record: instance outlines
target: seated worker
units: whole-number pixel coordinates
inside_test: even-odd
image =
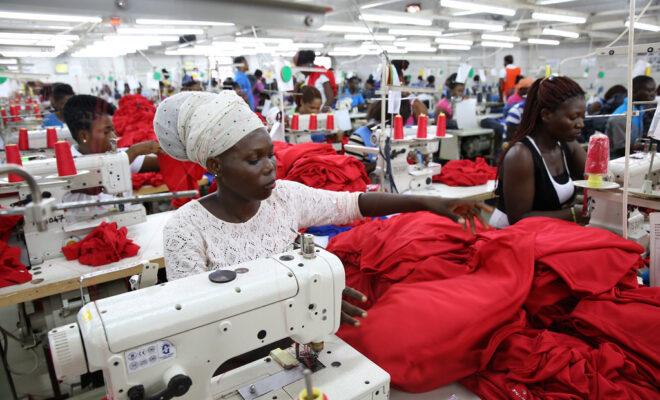
[[[451,120],[453,116],[453,113],[451,101],[454,98],[462,98],[464,94],[465,88],[465,83],[456,82],[457,73],[453,73],[446,79],[445,84],[448,91],[446,96],[439,100],[435,107],[436,115],[440,112],[445,113],[447,120]]]
[[[622,156],[625,152],[625,125],[628,100],[627,96],[618,108],[614,110],[613,114],[618,114],[609,118],[606,127],[606,133],[610,139],[611,153],[615,156]],[[656,83],[653,78],[645,75],[641,75],[634,78],[632,82],[633,101],[652,101],[655,99]],[[647,115],[652,117],[653,113],[646,112],[643,110],[650,107],[647,105],[633,105],[632,110],[640,113],[632,118],[631,141],[634,150],[638,147],[634,145],[638,139],[645,137],[648,131],[650,120],[646,120]]]
[[[155,116],[154,127],[163,150],[175,158],[198,163],[216,176],[218,181],[218,191],[189,202],[174,213],[164,228],[164,255],[168,281],[214,270],[228,268],[236,264],[274,255],[289,250],[301,228],[330,224],[343,224],[368,216],[382,216],[405,212],[429,211],[458,221],[459,217],[470,218],[477,212],[474,205],[428,196],[398,195],[394,194],[334,192],[311,188],[296,182],[282,180],[276,181],[276,168],[272,142],[262,122],[234,92],[223,91],[212,102],[197,93],[182,93],[165,100],[159,105]],[[352,317],[366,315],[363,310],[344,302],[341,320],[356,325],[360,324]],[[360,294],[356,298],[365,300],[364,295]],[[187,128],[179,132],[179,127]]]
[[[367,109],[367,104],[360,90],[359,83],[360,85],[360,80],[356,75],[348,79],[347,86],[342,94],[341,98],[349,97],[352,99],[352,103],[351,108],[356,108],[360,111],[363,111]]]
[[[302,73],[305,77],[304,82],[297,82],[297,85],[305,85],[315,87],[321,93],[322,101],[321,109],[325,112],[333,108],[337,93],[335,77],[333,72],[324,68],[314,64],[316,56],[314,50],[301,50],[296,53],[293,60],[296,67],[316,68],[326,70],[323,72],[313,72],[303,71]]]
[[[184,91],[203,91],[203,88],[200,82],[192,78],[185,80],[182,84],[181,89],[182,93]]]
[[[514,94],[507,99],[506,105],[504,108],[503,113],[505,116],[512,107],[521,102],[524,102],[527,92],[535,80],[532,78],[521,78],[516,84],[515,90]]]
[[[498,196],[497,207],[490,220],[492,226],[501,228],[514,224],[525,217],[542,216],[577,222],[581,222],[581,212],[577,211],[574,205],[575,192],[574,179],[583,179],[586,153],[576,140],[584,127],[584,118],[586,110],[585,93],[578,84],[569,78],[552,76],[534,82],[528,93],[525,111],[518,129],[510,140],[510,146],[503,155],[499,170],[499,177],[496,192]]]
[[[62,112],[64,105],[70,97],[74,96],[75,94],[71,86],[64,83],[54,83],[51,89],[50,102],[53,112],[45,116],[43,120],[43,127],[64,127]]]
[[[242,92],[246,94],[245,99],[248,103],[252,111],[256,110],[252,92],[253,90],[252,85],[248,77],[247,72],[249,72],[249,66],[247,61],[244,56],[240,56],[233,59],[233,62],[235,66],[234,77],[234,81],[239,85]]]
[[[294,98],[297,106],[295,109],[296,113],[304,115],[313,114],[318,114],[321,112],[322,104],[322,94],[318,89],[312,86],[303,86],[299,95]],[[318,134],[311,134],[311,141],[317,143],[322,143],[326,142],[326,135]]]

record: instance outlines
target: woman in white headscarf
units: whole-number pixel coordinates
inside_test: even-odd
[[[404,212],[429,211],[458,220],[454,212],[472,216],[472,206],[460,206],[454,202],[433,197],[376,193],[354,193],[319,190],[294,182],[282,180],[276,182],[276,169],[272,143],[266,128],[245,102],[231,90],[217,94],[198,92],[184,92],[166,99],[158,107],[154,122],[154,127],[162,149],[174,158],[197,162],[217,177],[218,191],[188,203],[179,209],[168,222],[164,231],[165,261],[168,280],[175,279],[281,253],[290,248],[300,228],[330,224],[345,224],[365,216],[381,216]],[[352,316],[365,315],[359,308],[347,305],[341,318],[348,323],[358,324]]]

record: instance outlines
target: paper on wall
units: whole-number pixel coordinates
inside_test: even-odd
[[[397,91],[389,91],[388,98],[389,99],[388,104],[388,113],[391,114],[399,114],[400,112],[401,101],[402,101],[401,97],[401,92]]]
[[[477,99],[472,98],[470,99],[465,99],[455,104],[454,115],[453,115],[459,129],[474,129],[478,128],[476,113]]]
[[[471,68],[471,66],[466,63],[460,63],[459,68],[457,73],[456,82],[460,83],[464,83],[467,81]]]
[[[641,59],[638,59],[633,68],[633,76],[647,75],[646,74],[646,72],[647,66],[651,65],[646,61]]]

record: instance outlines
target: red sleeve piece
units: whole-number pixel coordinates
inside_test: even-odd
[[[179,161],[160,151],[158,158],[161,173],[164,182],[170,191],[199,190],[199,182],[206,170],[197,164],[192,162]],[[172,200],[171,204],[174,208],[178,208],[194,198],[180,198]],[[195,198],[200,197],[195,195]]]
[[[127,227],[118,228],[116,223],[109,223],[103,222],[85,237],[80,242],[70,244],[62,248],[62,251],[67,260],[73,260],[77,259],[82,265],[97,266],[106,265],[120,260],[124,258],[136,256],[140,248],[133,241],[127,238]]]
[[[433,182],[442,183],[451,186],[475,186],[482,185],[491,180],[497,179],[497,168],[490,166],[483,158],[479,157],[475,161],[467,160],[453,160],[446,163],[442,168],[440,174],[433,177]]]
[[[20,258],[21,251],[19,247],[8,246],[6,242],[0,240],[0,288],[28,282],[32,280],[32,276],[25,266],[21,263]]]
[[[314,188],[336,191],[364,192],[368,183],[370,183],[366,170],[363,164],[355,158],[347,156],[333,154],[335,155],[326,155],[308,156],[295,162],[284,179],[299,182]]]

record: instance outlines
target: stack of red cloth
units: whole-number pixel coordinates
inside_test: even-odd
[[[118,147],[129,147],[134,144],[150,140],[157,140],[156,136],[153,129],[153,121],[156,109],[155,107],[148,99],[141,95],[136,94],[123,96],[119,101],[118,108],[113,116],[113,122],[118,138]]]
[[[132,182],[133,190],[137,190],[144,186],[148,185],[156,187],[160,186],[164,184],[164,179],[161,173],[148,172],[146,173],[138,173],[132,174]]]
[[[277,141],[273,142],[277,168],[277,179],[286,179],[286,177],[297,161],[310,156],[321,155],[335,155],[337,154],[331,144],[307,143],[293,145],[283,142]]]
[[[483,158],[479,157],[474,161],[468,160],[453,160],[446,163],[442,168],[440,174],[433,177],[433,181],[451,186],[473,186],[482,185],[491,180],[497,179],[497,168],[489,166]]]
[[[136,256],[140,247],[127,238],[127,227],[118,228],[116,222],[110,223],[103,222],[79,242],[70,244],[62,248],[62,251],[67,260],[73,260],[77,259],[82,264],[92,266],[100,266],[115,262],[124,258]]]
[[[21,252],[20,248],[9,246],[7,243],[13,229],[24,217],[19,216],[0,216],[0,287],[4,287],[28,282],[32,279],[32,275],[28,271],[26,267],[21,263],[20,258]]]
[[[481,232],[472,238],[451,221],[426,213],[400,215],[387,221],[375,221],[336,236],[327,248],[339,256],[345,265],[347,284],[370,295],[369,314],[358,328],[343,327],[338,335],[390,373],[394,386],[410,392],[428,391],[458,380],[483,398],[535,399],[540,398],[656,398],[660,379],[660,341],[656,340],[660,322],[660,288],[637,288],[635,273],[640,264],[641,247],[607,231],[546,218],[528,218],[505,230]]]

